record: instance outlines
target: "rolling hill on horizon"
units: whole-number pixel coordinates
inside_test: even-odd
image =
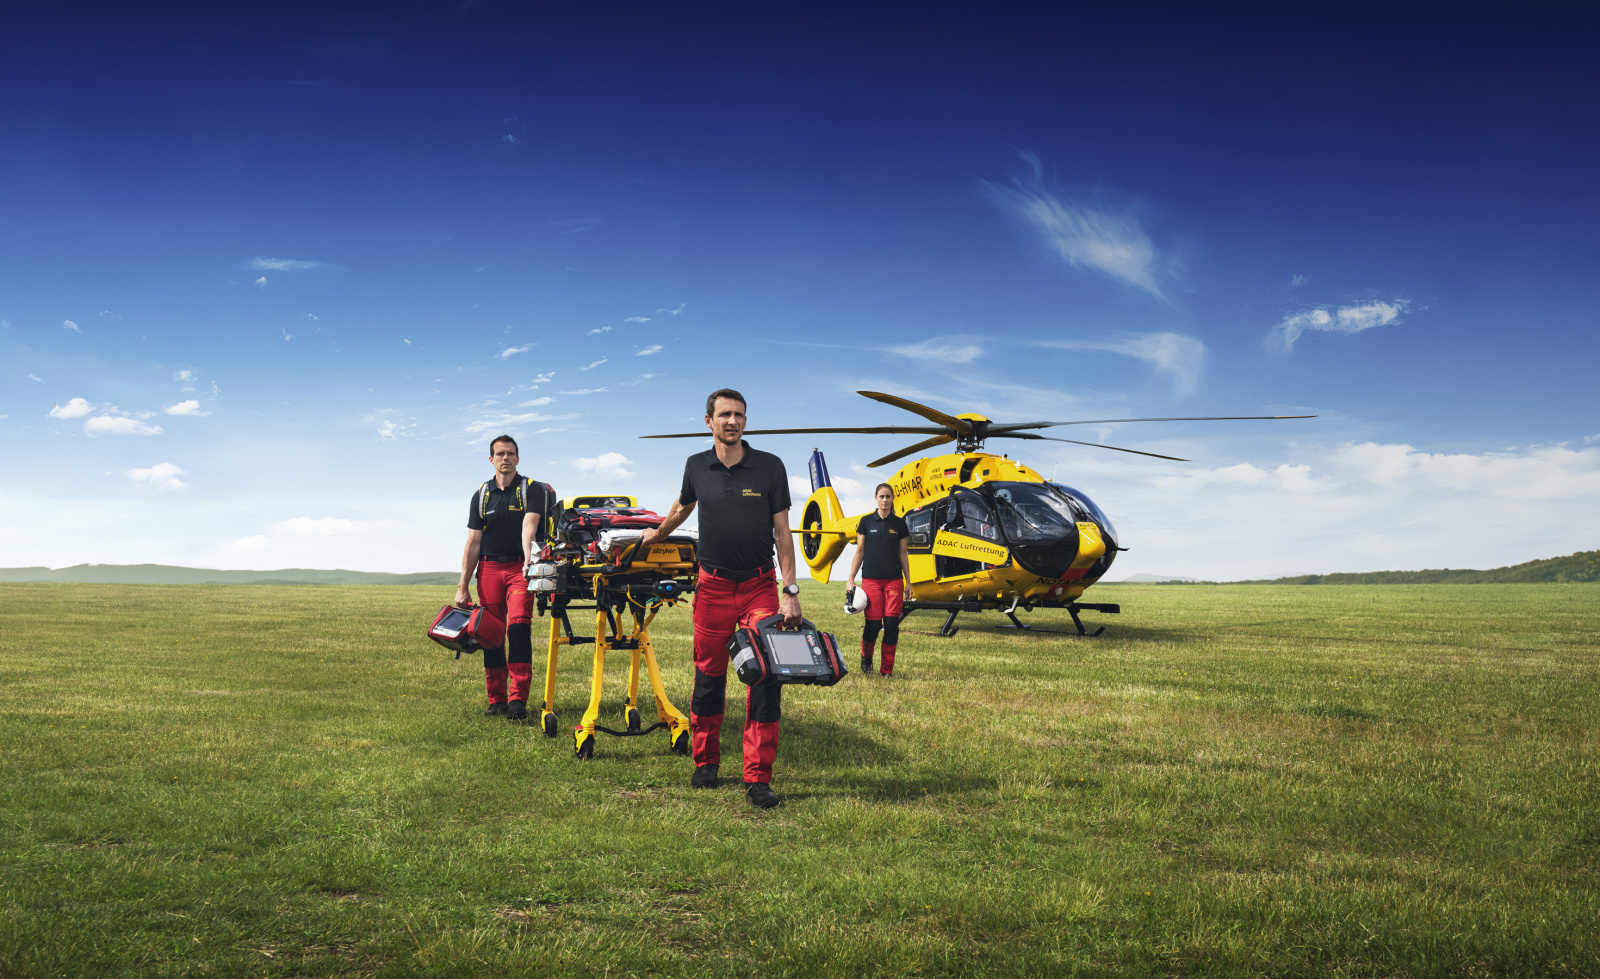
[[[1536,560],[1517,565],[1488,570],[1448,569],[1409,571],[1389,571],[1296,576],[1276,579],[1234,582],[1244,584],[1396,584],[1455,583],[1466,584],[1600,582],[1600,550],[1576,552],[1567,556]]]
[[[0,582],[35,583],[182,584],[230,584],[411,585],[454,585],[459,578],[456,572],[432,572],[401,574],[344,570],[284,569],[261,571],[204,569],[152,564],[123,565],[101,564],[82,564],[56,569],[42,567],[0,568]]]
[[[0,568],[0,583],[222,584],[453,585],[458,579],[457,572],[429,572],[402,574],[335,569],[221,570],[150,564],[127,565],[83,564],[57,569],[42,567]],[[1541,583],[1600,582],[1600,549],[1489,570],[1453,569],[1336,573],[1238,581],[1230,584],[1310,584]],[[1173,576],[1135,575],[1121,583],[1168,584],[1215,584],[1219,582]]]

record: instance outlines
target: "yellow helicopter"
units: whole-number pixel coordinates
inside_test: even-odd
[[[1016,611],[1048,608],[1068,610],[1078,635],[1100,635],[1104,627],[1089,634],[1079,612],[1119,613],[1119,604],[1078,602],[1085,590],[1106,575],[1120,547],[1112,523],[1085,493],[1049,479],[1019,461],[981,451],[986,440],[996,438],[1058,441],[1177,461],[1189,461],[1151,452],[1035,434],[1029,430],[1068,425],[1171,421],[1274,420],[1316,416],[1227,416],[1046,421],[999,424],[975,412],[953,415],[890,394],[858,390],[865,397],[910,411],[934,423],[930,426],[843,427],[746,430],[747,435],[812,434],[923,434],[929,438],[868,463],[869,469],[954,441],[957,452],[916,459],[886,480],[895,494],[895,511],[907,522],[910,579],[905,611],[936,610],[948,613],[937,635],[954,636],[959,612],[1003,611],[1011,622],[1005,628],[1034,629],[1017,618]],[[804,505],[798,530],[802,555],[816,581],[828,582],[833,564],[856,538],[861,517],[844,515],[820,450],[813,450],[809,465],[812,492]],[[647,438],[705,437],[695,433]]]

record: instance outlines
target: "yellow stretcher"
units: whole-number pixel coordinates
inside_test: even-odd
[[[667,696],[648,628],[662,608],[683,602],[697,581],[696,541],[677,537],[641,550],[636,542],[598,552],[577,542],[558,540],[548,552],[541,574],[530,580],[530,589],[538,599],[541,614],[551,614],[541,726],[546,737],[556,738],[559,726],[555,710],[556,671],[562,647],[594,644],[589,704],[574,732],[575,757],[584,761],[594,757],[597,732],[623,737],[641,736],[665,728],[670,752],[683,755],[689,754],[689,718],[675,707]],[[606,655],[613,650],[631,653],[627,696],[622,708],[622,731],[599,724]],[[645,728],[639,700],[641,665],[648,676],[656,706],[657,722]],[[591,609],[595,612],[593,636],[575,634],[570,613]],[[551,583],[543,586],[535,584],[542,578]],[[607,497],[615,501],[633,498]]]

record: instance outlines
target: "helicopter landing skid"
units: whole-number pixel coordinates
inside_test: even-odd
[[[925,602],[912,600],[904,603],[905,613],[923,609],[945,611],[948,615],[937,633],[926,633],[948,638],[956,635],[960,630],[954,625],[958,614],[964,612],[1001,611],[1010,619],[1010,624],[1001,623],[998,628],[1044,634],[1075,635],[1093,637],[1101,635],[1105,630],[1104,625],[1093,632],[1089,632],[1079,616],[1079,611],[1095,611],[1104,614],[1120,614],[1120,605],[1112,603],[1036,602],[1022,606],[1026,611],[1041,608],[1067,610],[1077,631],[1043,629],[1022,622],[1016,617],[1017,604],[1008,609],[989,607],[977,602]]]

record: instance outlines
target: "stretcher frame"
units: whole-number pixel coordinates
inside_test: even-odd
[[[648,628],[662,608],[681,603],[697,582],[696,543],[677,539],[654,543],[642,554],[638,544],[629,544],[613,563],[599,563],[579,548],[552,548],[552,559],[565,561],[560,580],[566,585],[555,593],[538,595],[541,615],[548,609],[551,618],[547,650],[545,690],[540,723],[545,736],[555,738],[560,727],[555,710],[556,673],[562,648],[594,644],[589,703],[574,730],[574,754],[580,761],[594,758],[597,732],[620,737],[644,736],[665,727],[670,751],[683,756],[690,752],[690,720],[667,696]],[[628,688],[622,711],[622,731],[599,724],[606,657],[613,650],[630,653]],[[657,723],[644,728],[639,699],[641,672],[647,677],[656,703]],[[595,613],[593,635],[576,634],[570,613],[589,610]]]

